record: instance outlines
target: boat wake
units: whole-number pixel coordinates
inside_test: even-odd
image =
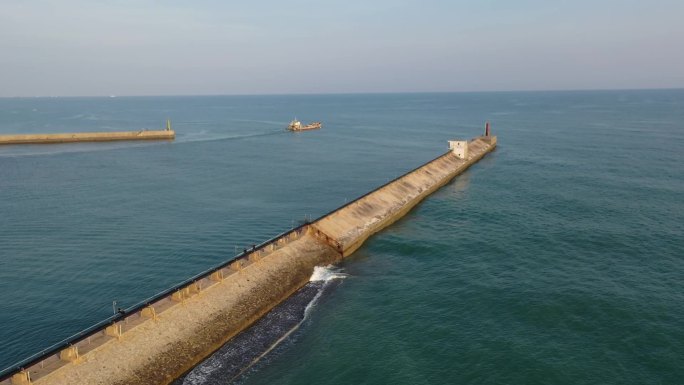
[[[335,282],[348,276],[340,270],[332,266],[325,267],[315,267],[309,283],[273,309],[253,325],[233,338],[211,356],[194,368],[183,377],[174,382],[173,385],[223,385],[236,381],[248,370],[274,350],[279,344],[291,338],[304,322],[308,319],[311,312],[327,289],[333,287]]]
[[[282,135],[287,132],[284,130],[281,129],[277,130],[272,130],[263,132],[227,135],[220,133],[214,133],[206,131],[200,131],[200,132],[177,135],[176,139],[176,143],[202,142],[211,141],[241,140],[245,139],[278,135]]]

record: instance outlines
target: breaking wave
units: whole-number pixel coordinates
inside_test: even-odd
[[[345,278],[349,275],[342,272],[342,269],[334,267],[333,265],[329,265],[324,267],[320,266],[314,267],[314,270],[310,279],[310,282],[327,282],[336,279],[341,279]]]
[[[283,342],[289,339],[305,322],[314,308],[331,284],[348,276],[339,268],[330,265],[325,267],[315,267],[309,283],[273,309],[253,325],[239,334],[228,342],[211,356],[194,368],[183,377],[174,382],[173,385],[214,385],[231,383],[239,378],[248,370],[270,353]]]

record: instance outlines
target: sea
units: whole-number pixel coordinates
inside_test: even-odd
[[[178,137],[173,141],[0,146],[0,368],[4,368],[111,315],[116,307],[126,308],[231,257],[246,248],[329,211],[447,151],[447,140],[480,136],[487,120],[498,137],[498,148],[337,265],[319,268],[311,283],[245,333],[178,381],[185,385],[242,384],[684,384],[684,90],[233,96],[45,98],[0,98],[0,134],[160,129],[169,118]],[[323,129],[295,134],[284,130],[294,117],[306,122],[322,121]]]

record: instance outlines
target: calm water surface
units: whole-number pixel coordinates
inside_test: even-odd
[[[273,236],[307,216],[318,216],[445,151],[447,139],[478,136],[485,119],[491,120],[501,147],[427,200],[404,219],[377,236],[339,266],[350,275],[318,301],[302,328],[239,381],[245,384],[550,384],[680,384],[684,371],[684,91],[634,91],[296,96],[0,99],[0,133],[157,129],[170,117],[178,136],[175,142],[0,146],[0,368],[109,316],[114,299],[124,308],[235,254],[236,250]],[[321,131],[291,134],[282,129],[295,115],[304,121],[324,121]]]

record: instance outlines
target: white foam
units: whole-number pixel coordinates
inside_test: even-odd
[[[261,354],[240,371],[236,376],[230,379],[227,383],[230,383],[243,374],[268,354],[300,328],[309,317],[313,309],[317,304],[325,289],[332,280],[346,278],[349,274],[341,273],[342,269],[329,264],[328,266],[316,266],[309,282],[324,282],[315,295],[305,308],[303,318],[298,323],[279,338]],[[205,384],[212,372],[222,367],[220,355],[214,354],[207,360],[193,369],[184,379],[183,385],[200,385]]]
[[[331,280],[347,278],[348,274],[342,273],[340,268],[337,268],[332,265],[326,266],[318,266],[314,267],[314,271],[310,279],[310,282],[324,282],[323,286],[318,291],[305,308],[303,319],[277,340],[265,351],[251,362],[251,363],[241,370],[239,374],[228,381],[228,384],[243,374],[259,361],[267,355],[296,331],[300,328],[309,317],[312,310],[316,305],[322,295],[325,288]]]
[[[329,282],[335,279],[345,279],[349,274],[341,273],[341,269],[329,264],[328,266],[318,266],[314,267],[314,271],[310,279],[310,282],[324,282],[323,286],[318,291],[305,308],[302,320],[280,338],[250,364],[248,368],[253,365],[269,353],[282,342],[287,339],[290,335],[300,328],[303,323],[308,319],[311,312],[322,295],[325,288]],[[246,368],[240,373],[242,374],[247,368]]]
[[[326,266],[316,266],[310,279],[310,282],[317,282],[324,281],[326,282],[335,279],[343,279],[349,276],[348,274],[342,273],[340,268],[338,268],[332,265]]]
[[[194,368],[184,379],[182,385],[200,385],[204,384],[212,373],[216,370],[222,368],[222,363],[217,355],[212,355],[211,357]]]

